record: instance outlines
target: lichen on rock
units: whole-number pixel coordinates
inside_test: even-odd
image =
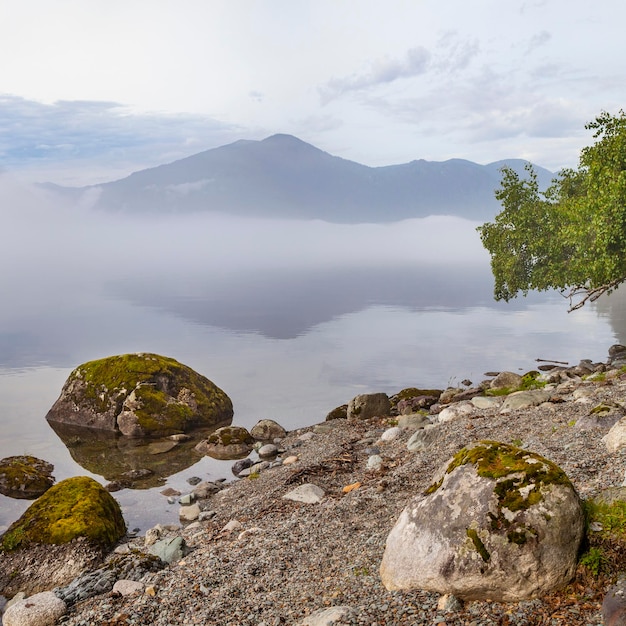
[[[60,396],[46,416],[49,422],[109,431],[131,437],[159,436],[186,432],[197,427],[205,427],[228,423],[232,420],[233,412],[231,399],[212,382],[188,367],[171,358],[149,353],[137,353],[109,357],[80,365],[70,375],[65,383]]]
[[[9,497],[20,499],[34,499],[40,496],[55,483],[52,475],[53,465],[45,461],[29,455],[6,457],[0,461],[0,493]]]
[[[381,567],[381,578],[388,589],[420,589],[453,594],[460,598],[471,600],[515,601],[541,595],[567,583],[574,574],[578,550],[583,534],[583,514],[579,497],[566,475],[557,465],[535,453],[510,445],[493,441],[483,441],[460,451],[442,468],[429,487],[406,507],[389,536]]]

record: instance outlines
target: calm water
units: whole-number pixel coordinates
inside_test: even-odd
[[[488,260],[476,237],[473,223],[445,218],[418,220],[387,226],[342,226],[314,223],[171,220],[148,225],[122,218],[96,218],[81,224],[73,212],[53,217],[38,212],[13,218],[13,233],[3,241],[2,309],[0,315],[0,457],[29,453],[54,463],[56,480],[84,473],[106,483],[109,468],[83,457],[80,448],[69,449],[43,419],[72,368],[85,361],[125,352],[148,351],[171,356],[206,375],[228,393],[235,406],[234,424],[250,427],[261,418],[273,418],[290,430],[322,421],[329,410],[362,392],[383,391],[391,394],[407,386],[443,387],[468,378],[478,383],[488,369],[530,370],[538,358],[577,362],[581,357],[604,361],[610,344],[626,341],[623,309],[617,296],[605,304],[567,314],[567,303],[557,294],[536,295],[508,304],[494,304]],[[166,485],[185,491],[190,476],[212,479],[230,476],[230,463],[204,458],[186,467],[162,457],[160,471],[170,475],[157,487],[116,492],[130,528],[177,520],[177,506],[169,506],[159,491]],[[0,530],[20,515],[30,503],[0,496]],[[143,462],[142,450],[120,445],[108,463],[133,466]]]

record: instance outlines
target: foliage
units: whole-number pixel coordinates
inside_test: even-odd
[[[503,168],[501,186],[495,193],[503,208],[492,223],[487,223],[478,228],[482,242],[491,255],[491,266],[495,281],[494,293],[495,299],[508,301],[521,293],[525,295],[531,290],[559,289],[570,301],[570,311],[615,289],[626,280],[626,114],[621,110],[615,117],[605,111],[585,127],[594,131],[595,143],[581,150],[578,169],[563,169],[545,192],[540,192],[536,174],[531,165],[527,166],[528,177],[524,179],[510,168]]]
[[[589,499],[583,502],[586,520],[586,550],[581,556],[579,562],[593,578],[604,577],[613,582],[626,567],[626,502],[619,499],[611,501]]]

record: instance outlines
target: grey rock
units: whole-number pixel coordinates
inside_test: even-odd
[[[45,591],[31,596],[15,603],[8,607],[2,617],[2,623],[6,626],[54,626],[58,620],[67,612],[67,605],[51,591]]]
[[[394,426],[384,431],[380,437],[381,441],[392,441],[398,438],[402,433],[402,429],[398,426]]]
[[[206,481],[202,481],[193,488],[192,494],[194,498],[202,500],[206,499],[210,497],[221,490],[223,487],[213,482]]]
[[[487,409],[499,406],[503,400],[497,398],[485,396],[476,396],[470,400],[473,406],[479,409]]]
[[[187,494],[181,495],[179,499],[179,503],[184,506],[188,506],[192,504],[194,500],[193,494],[189,493]]]
[[[622,579],[608,589],[602,603],[603,622],[604,626],[623,626],[626,622],[626,580]]]
[[[288,492],[288,493],[283,496],[284,499],[310,504],[315,504],[321,502],[325,495],[325,493],[323,489],[316,485],[311,483],[305,483]]]
[[[70,374],[63,387],[60,396],[48,412],[45,418],[52,423],[71,425],[121,433],[129,437],[137,437],[173,434],[200,426],[208,427],[231,422],[233,414],[232,403],[226,394],[209,380],[188,367],[170,358],[148,353],[138,353],[108,357],[80,365]],[[137,411],[141,409],[147,410],[148,404],[156,419],[152,420],[149,428],[138,418]],[[120,369],[128,374],[120,381],[113,373]],[[160,418],[163,413],[168,415],[167,424]],[[170,407],[186,409],[171,411]]]
[[[182,537],[178,536],[161,540],[149,547],[149,552],[157,557],[162,561],[169,564],[176,562],[183,558],[185,554],[185,550],[186,546],[185,541]]]
[[[179,510],[179,519],[184,522],[189,522],[197,520],[200,514],[200,506],[196,503],[191,505],[185,506],[181,506]]]
[[[254,462],[249,458],[247,458],[238,460],[232,465],[231,470],[233,474],[237,477],[240,475],[241,471],[252,466]]]
[[[491,389],[516,389],[520,387],[523,379],[519,374],[507,371],[502,371],[491,381],[490,385]]]
[[[407,449],[412,452],[418,452],[427,449],[436,439],[438,435],[437,429],[433,427],[418,430],[412,435],[407,443]]]
[[[539,390],[531,390],[515,392],[508,395],[505,399],[502,405],[501,411],[514,410],[535,406],[547,402],[550,398],[550,393],[546,391],[538,389]]]
[[[277,446],[273,444],[266,444],[259,448],[257,452],[260,458],[264,458],[275,457],[279,451]]]
[[[383,464],[383,460],[381,456],[376,454],[369,457],[367,461],[366,468],[367,471],[376,471],[381,468]]]
[[[142,582],[124,579],[116,581],[112,589],[113,593],[117,593],[123,596],[138,595],[142,593],[145,587],[145,586]]]
[[[68,585],[64,587],[55,589],[54,593],[69,606],[89,598],[106,593],[112,590],[114,584],[118,577],[117,570],[105,567],[83,574],[76,578]]]
[[[254,439],[261,441],[273,441],[276,439],[282,439],[287,435],[286,430],[279,424],[273,420],[269,419],[263,419],[256,423],[249,432]]]
[[[348,606],[335,606],[327,609],[318,610],[296,624],[296,626],[333,626],[344,623],[352,619],[356,618],[357,614],[355,610]]]
[[[487,600],[501,602],[513,602],[543,595],[570,582],[576,568],[577,554],[583,535],[584,518],[580,501],[573,487],[559,468],[539,455],[504,444],[485,442],[459,452],[434,478],[431,487],[411,501],[404,510],[388,537],[380,571],[382,582],[388,590],[415,589],[452,594],[463,600]],[[487,475],[495,459],[506,468],[495,479]]]
[[[349,402],[347,414],[347,420],[352,421],[370,419],[374,417],[385,416],[390,415],[391,406],[389,398],[385,393],[376,393],[372,394],[364,394],[358,395]]]
[[[52,475],[53,465],[36,457],[25,455],[8,457],[0,460],[0,494],[13,498],[24,499],[34,499],[40,496],[55,483]]]
[[[407,415],[401,415],[398,419],[398,426],[403,429],[416,430],[424,427],[424,425],[431,423],[427,416],[420,413],[412,413]]]

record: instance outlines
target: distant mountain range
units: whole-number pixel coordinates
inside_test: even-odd
[[[493,194],[500,182],[500,170],[505,164],[523,174],[526,161],[519,159],[505,160],[483,165],[460,159],[435,162],[416,160],[404,164],[379,167],[370,167],[331,155],[291,135],[277,134],[260,141],[242,140],[167,164],[136,172],[123,179],[91,187],[73,188],[45,185],[57,192],[77,198],[90,191],[96,197],[95,208],[111,211],[134,213],[216,212],[240,216],[322,220],[339,223],[386,222],[438,214],[454,215],[480,221],[491,220],[500,208]],[[535,165],[541,188],[547,187],[555,174]]]

